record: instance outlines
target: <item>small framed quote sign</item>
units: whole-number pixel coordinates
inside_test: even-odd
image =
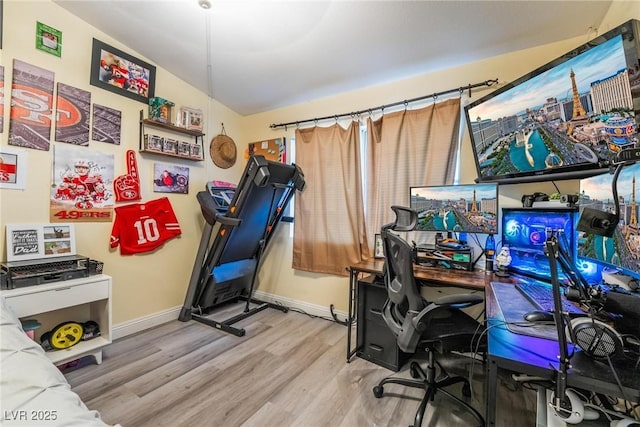
[[[44,258],[49,258],[72,255],[76,254],[75,236],[73,224],[8,224],[6,227],[7,261],[11,262],[25,260]]]

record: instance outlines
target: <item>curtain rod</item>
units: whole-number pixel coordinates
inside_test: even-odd
[[[462,94],[465,90],[469,90],[469,96],[471,96],[471,89],[485,86],[489,87],[498,83],[498,78],[486,81],[443,91],[406,100],[396,102],[368,109],[322,117],[277,124],[271,124],[269,127],[273,129],[295,125],[297,126],[304,123],[315,122],[332,119],[338,120],[339,118],[346,117],[353,117],[365,113],[371,114],[375,110],[382,110],[384,113],[384,109],[400,105],[405,105],[405,107],[410,103],[430,98],[436,99],[438,96],[445,95],[455,92]]]

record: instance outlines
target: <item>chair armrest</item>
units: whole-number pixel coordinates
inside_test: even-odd
[[[456,294],[440,297],[432,303],[440,306],[444,306],[456,308],[465,308],[470,306],[475,305],[484,301],[484,297],[479,294]]]

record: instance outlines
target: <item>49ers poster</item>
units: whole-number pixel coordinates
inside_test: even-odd
[[[9,144],[22,147],[48,151],[50,147],[50,135],[54,81],[54,73],[14,58],[11,99],[9,135]]]
[[[111,222],[113,213],[114,201],[113,189],[114,171],[114,155],[77,147],[58,144],[54,146],[53,169],[50,203],[50,222]]]

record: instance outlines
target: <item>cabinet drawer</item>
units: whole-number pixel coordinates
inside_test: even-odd
[[[18,317],[23,317],[46,312],[108,298],[109,296],[109,282],[106,280],[92,283],[69,286],[62,285],[54,289],[50,289],[17,296],[8,296],[6,300]]]

